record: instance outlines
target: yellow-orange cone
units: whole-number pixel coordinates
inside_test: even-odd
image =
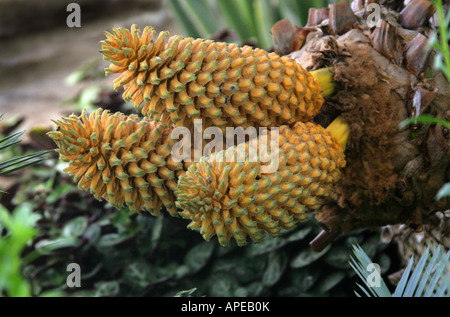
[[[166,44],[167,32],[162,32],[154,39],[154,28],[146,27],[142,33],[133,25],[130,30],[123,28],[115,28],[113,34],[105,32],[107,39],[101,42],[104,58],[112,63],[105,73],[122,73],[114,82],[114,88],[124,87],[123,99],[129,101],[145,115],[155,120],[159,120],[162,114],[170,115],[170,120],[178,126],[191,126],[193,119],[199,118],[204,120],[204,127],[214,126],[269,127],[309,120],[317,113],[324,101],[321,86],[329,93],[333,86],[331,76],[318,74],[316,79],[290,58],[247,46],[241,47],[235,44],[222,43],[209,40],[186,38],[179,36],[171,36]]]
[[[231,147],[225,151],[216,153],[190,166],[185,175],[180,177],[175,191],[177,198],[177,206],[182,209],[181,216],[191,220],[189,228],[198,230],[207,241],[216,234],[221,245],[228,245],[230,239],[234,238],[239,246],[246,244],[248,236],[254,242],[261,241],[267,235],[276,236],[284,229],[292,228],[297,222],[305,220],[307,210],[315,210],[321,206],[321,199],[331,193],[333,186],[339,179],[341,170],[345,165],[343,150],[334,136],[321,127],[310,123],[297,123],[291,128],[282,125],[278,132],[278,150],[273,143],[261,138],[257,145],[258,151],[263,145],[272,151],[278,159],[278,167],[275,172],[265,173],[262,169],[266,160],[259,156],[257,160],[250,160],[249,142],[242,146]],[[238,162],[237,155],[246,153],[246,160]]]
[[[186,168],[183,163],[173,159],[171,152],[174,143],[178,141],[170,137],[170,130],[165,125],[151,121],[147,118],[141,119],[136,115],[127,116],[121,113],[112,114],[108,111],[99,110],[89,115],[84,112],[81,116],[72,115],[55,122],[58,126],[56,131],[48,133],[59,147],[58,151],[62,160],[68,162],[69,166],[65,169],[78,183],[79,189],[88,190],[99,200],[104,199],[119,209],[125,205],[133,211],[141,211],[145,209],[154,215],[158,215],[163,204],[172,216],[177,216],[173,191],[176,186],[178,175],[183,174]]]

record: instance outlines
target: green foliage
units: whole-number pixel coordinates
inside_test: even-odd
[[[20,138],[25,132],[21,131],[0,138],[0,176],[3,175],[10,174],[18,170],[39,162],[45,159],[43,156],[44,155],[50,151],[43,151],[25,155],[18,155],[10,154],[11,158],[3,160],[6,150],[7,150],[21,142]],[[2,118],[4,114],[0,114],[0,121]]]
[[[239,247],[234,244],[226,248],[220,247],[216,241],[205,242],[199,233],[185,230],[187,224],[185,220],[167,216],[155,217],[145,214],[138,215],[126,209],[119,211],[106,203],[97,201],[88,193],[79,191],[73,183],[62,170],[65,165],[51,158],[55,171],[54,175],[43,173],[41,166],[28,169],[27,181],[20,182],[20,189],[11,201],[13,208],[29,201],[33,213],[41,215],[36,225],[39,232],[22,255],[24,277],[30,281],[31,295],[38,296],[59,293],[69,296],[316,296],[352,296],[355,275],[346,260],[354,242],[358,242],[370,251],[375,258],[391,257],[385,252],[387,245],[379,243],[378,233],[373,233],[367,230],[356,231],[338,238],[331,247],[319,254],[311,253],[309,243],[319,232],[317,224],[313,219],[276,238],[267,239],[261,243]],[[66,269],[69,263],[78,263],[81,268],[81,288],[69,288],[66,284],[68,273]],[[390,261],[386,261],[385,269],[390,268]]]
[[[215,1],[209,0],[171,0],[166,2],[176,17],[177,21],[183,28],[187,35],[193,37],[210,38],[223,29],[228,29],[234,31],[237,35],[241,43],[248,42],[255,42],[256,46],[265,49],[271,48],[272,42],[270,31],[274,23],[285,18],[289,18],[293,24],[300,26],[306,24],[308,16],[308,10],[313,7],[317,8],[326,7],[329,1],[324,0],[293,0],[289,1],[281,0],[219,0]]]
[[[22,276],[22,252],[36,234],[35,225],[40,215],[34,214],[30,204],[25,203],[16,207],[11,213],[0,203],[0,296],[4,295],[16,297],[30,296],[30,288],[28,284]],[[20,138],[24,132],[22,131],[0,138],[0,165],[0,176],[9,174],[46,159],[42,156],[50,151],[44,151],[23,155],[18,155],[14,152],[15,146],[21,142]],[[11,158],[3,160],[5,156]],[[0,193],[6,193],[0,190]],[[0,115],[1,120],[3,115]]]
[[[441,256],[440,247],[432,251],[428,247],[424,252],[414,269],[412,268],[414,263],[414,257],[411,258],[393,294],[381,278],[379,286],[371,286],[369,282],[371,271],[367,269],[372,262],[369,257],[359,245],[354,245],[352,249],[357,259],[351,258],[351,263],[352,267],[364,283],[366,287],[357,284],[366,296],[385,297],[449,297],[450,277],[448,274],[450,263],[449,259],[450,255],[450,251]],[[357,296],[361,296],[359,293],[355,292]]]
[[[70,191],[61,190],[70,180],[59,174],[49,192],[56,191],[63,193],[59,199],[47,204],[44,197],[35,203],[43,207],[42,218],[40,222],[41,234],[34,239],[35,250],[30,253],[38,252],[40,256],[27,264],[28,277],[33,277],[33,294],[38,295],[45,291],[59,289],[72,296],[250,296],[351,295],[354,275],[346,260],[351,249],[351,244],[356,241],[368,248],[377,259],[390,256],[384,253],[386,245],[379,243],[378,236],[368,231],[358,231],[341,237],[329,248],[318,256],[312,256],[308,242],[318,233],[317,224],[312,220],[300,225],[294,230],[274,239],[268,239],[261,243],[239,248],[235,245],[225,248],[221,247],[215,242],[205,242],[198,233],[185,230],[186,222],[181,219],[132,214],[127,210],[117,211],[107,204],[99,202],[74,188]],[[70,289],[65,286],[66,267],[69,262],[80,263],[82,275],[82,289]],[[52,241],[60,241],[65,237],[72,237],[72,243],[51,244]],[[97,281],[113,283],[112,292],[105,292],[105,286]],[[384,268],[389,268],[389,260]]]
[[[438,200],[444,197],[446,197],[450,196],[450,183],[446,183],[438,192],[436,196],[436,200]]]
[[[426,124],[439,124],[446,128],[446,129],[450,129],[450,122],[449,122],[445,120],[428,115],[424,114],[423,114],[416,117],[411,117],[406,119],[399,124],[399,128],[401,129],[411,124],[419,124],[417,123]]]
[[[7,233],[0,237],[0,296],[3,294],[8,296],[19,297],[30,295],[30,288],[28,284],[22,276],[21,269],[21,253],[30,241],[37,233],[34,227],[39,216],[33,213],[31,206],[26,203],[16,208],[11,214],[4,206],[0,205],[0,232],[5,229]]]
[[[196,288],[191,288],[193,289],[185,290],[181,291],[176,294],[175,297],[191,297],[192,295],[196,290]]]
[[[447,13],[447,16],[445,16],[443,2],[442,0],[432,0],[438,14],[439,32],[435,31],[429,40],[429,46],[432,47],[438,51],[438,53],[435,58],[434,67],[442,71],[450,82],[450,50],[448,42],[450,39],[450,33],[448,33],[449,28],[450,24],[450,9]]]

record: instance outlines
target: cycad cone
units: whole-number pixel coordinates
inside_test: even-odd
[[[189,167],[185,176],[180,177],[175,191],[177,198],[177,206],[182,209],[181,216],[191,220],[188,228],[198,229],[207,241],[217,234],[220,245],[226,246],[231,238],[235,239],[238,245],[245,245],[248,237],[255,242],[261,241],[267,235],[276,236],[284,229],[292,228],[297,222],[306,220],[306,210],[316,210],[321,204],[320,199],[330,194],[333,185],[340,178],[340,169],[346,166],[343,151],[336,138],[328,131],[311,123],[296,123],[291,130],[287,125],[279,127],[278,170],[274,173],[262,173],[262,163],[268,158],[260,158],[253,162],[249,160],[237,162],[237,154],[244,150],[248,153],[248,145],[232,147],[223,152],[219,152]],[[340,133],[342,142],[346,138],[345,133]],[[261,143],[262,137],[257,148],[268,145]],[[273,146],[268,146],[269,149],[276,150]]]
[[[227,126],[244,127],[270,127],[307,121],[317,113],[323,103],[321,85],[326,87],[324,93],[329,93],[328,84],[320,81],[330,81],[327,76],[316,79],[290,58],[247,46],[241,47],[235,44],[222,43],[202,39],[184,38],[175,35],[165,42],[168,32],[163,32],[154,40],[154,28],[146,27],[141,34],[134,24],[130,30],[122,28],[114,29],[114,34],[106,33],[107,39],[101,42],[104,58],[112,63],[105,73],[123,73],[114,82],[114,88],[124,86],[123,98],[142,110],[142,114],[155,120],[170,121],[179,126],[191,127],[193,119],[202,119],[204,127],[214,126],[221,128]]]
[[[84,111],[81,116],[72,115],[59,121],[55,121],[58,127],[57,131],[49,133],[59,148],[60,158],[64,161],[69,162],[69,166],[65,169],[78,183],[79,189],[88,190],[99,200],[104,199],[117,208],[127,205],[132,211],[141,211],[145,209],[154,215],[159,215],[162,203],[172,216],[177,216],[173,191],[176,187],[177,177],[185,171],[188,165],[175,161],[171,155],[173,144],[178,141],[170,138],[170,130],[165,125],[151,121],[147,118],[141,119],[136,115],[127,116],[121,113],[112,114],[108,111],[99,110],[88,115]]]

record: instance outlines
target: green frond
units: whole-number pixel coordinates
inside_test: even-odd
[[[360,278],[365,284],[366,287],[374,297],[390,297],[392,296],[387,286],[382,278],[380,278],[380,286],[370,286],[368,281],[373,271],[368,269],[370,265],[374,262],[369,258],[365,252],[358,244],[353,245],[353,251],[356,258],[351,257],[350,265],[355,271]],[[370,295],[365,288],[361,286],[359,286],[364,292],[368,296]]]
[[[353,249],[356,259],[351,256],[350,264],[364,284],[364,286],[357,284],[366,296],[393,297],[445,297],[449,296],[450,279],[448,275],[450,251],[443,255],[441,253],[441,248],[439,247],[432,251],[427,248],[414,268],[414,257],[411,258],[393,294],[391,294],[383,279],[380,276],[380,285],[377,287],[369,284],[369,278],[373,271],[368,270],[369,265],[373,263],[364,251],[359,245],[353,245]],[[359,298],[361,295],[355,291],[355,293]]]
[[[25,167],[39,162],[46,158],[42,156],[52,151],[41,151],[34,153],[20,156],[16,156],[8,160],[0,162],[0,176],[3,175],[9,174]],[[24,133],[24,131],[20,131],[10,135],[0,138],[0,153],[5,150],[21,142],[20,138]],[[0,114],[0,121],[4,115]]]

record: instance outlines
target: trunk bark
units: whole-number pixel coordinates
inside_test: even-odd
[[[398,19],[403,15],[381,5],[381,19],[377,26],[370,28],[367,24],[366,6],[354,6],[357,12],[352,12],[347,1],[329,7],[329,18],[322,20],[316,17],[310,19],[319,24],[292,33],[294,38],[282,40],[295,41],[295,34],[309,33],[302,48],[288,54],[307,70],[333,66],[337,93],[329,97],[314,121],[326,127],[339,114],[349,123],[351,131],[346,151],[347,165],[333,195],[324,202],[323,208],[316,212],[316,218],[323,229],[327,232],[322,240],[327,242],[327,237],[354,229],[368,227],[372,228],[392,224],[405,224],[414,230],[420,231],[423,225],[435,223],[435,213],[444,211],[450,208],[449,198],[435,199],[436,193],[450,178],[450,133],[440,125],[420,124],[400,128],[399,124],[409,117],[425,113],[450,121],[450,93],[449,84],[443,73],[434,71],[429,76],[430,64],[435,52],[424,51],[424,47],[432,29],[428,23],[429,17],[417,16],[426,20],[413,30],[404,28]],[[285,48],[290,46],[282,42],[278,34],[287,27],[288,21],[280,21],[273,29],[274,42]],[[409,11],[404,8],[403,23],[412,23]],[[358,23],[349,23],[338,17],[353,15]],[[424,14],[431,15],[435,12],[428,9]]]

